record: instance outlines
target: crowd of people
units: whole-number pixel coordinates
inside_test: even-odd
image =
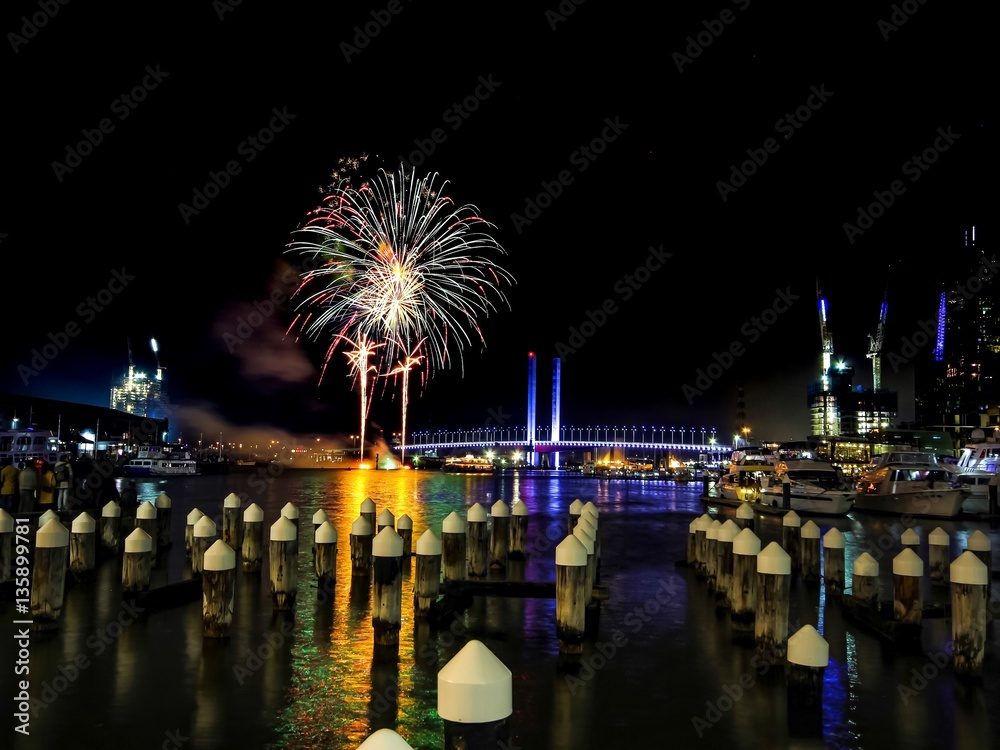
[[[111,500],[129,500],[120,493],[113,477],[95,473],[87,458],[73,462],[69,454],[61,454],[55,463],[39,458],[16,463],[9,457],[5,457],[0,465],[0,508],[11,514],[23,514],[51,510],[65,512],[80,509],[97,510]],[[131,484],[126,483],[125,489],[135,495],[135,480],[129,480]]]

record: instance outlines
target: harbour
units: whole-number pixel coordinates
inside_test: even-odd
[[[921,579],[928,606],[917,649],[899,650],[849,616],[825,587],[796,578],[789,593],[789,635],[811,623],[829,644],[819,726],[803,726],[789,706],[786,670],[761,664],[753,648],[737,642],[710,589],[683,563],[691,522],[704,514],[727,521],[735,510],[703,500],[701,483],[595,479],[567,473],[497,472],[493,477],[409,471],[295,471],[252,486],[242,474],[136,480],[141,504],[170,496],[172,545],[150,572],[150,592],[191,580],[191,564],[184,554],[185,520],[195,507],[222,524],[223,500],[232,493],[261,507],[268,528],[289,502],[300,512],[296,605],[289,611],[275,610],[265,565],[259,575],[237,571],[231,637],[205,637],[201,598],[155,603],[123,598],[120,559],[100,562],[92,582],[69,584],[57,628],[29,633],[31,734],[17,737],[18,747],[43,747],[87,736],[89,741],[136,746],[302,748],[357,748],[375,729],[390,728],[414,748],[444,748],[444,728],[437,704],[437,675],[471,640],[480,642],[513,673],[508,747],[583,748],[618,746],[625,740],[658,747],[670,738],[689,747],[877,747],[899,742],[914,747],[982,748],[991,744],[997,728],[988,708],[1000,699],[996,653],[1000,640],[993,618],[1000,609],[996,593],[990,594],[983,677],[968,681],[952,673],[950,620],[929,615],[948,598],[948,590]],[[370,497],[378,508],[412,520],[414,540],[428,528],[439,534],[447,516],[518,499],[528,508],[527,560],[485,577],[492,584],[510,578],[543,587],[555,580],[555,549],[567,534],[568,510],[574,500],[592,501],[600,513],[602,601],[579,657],[562,655],[555,627],[555,601],[548,596],[477,595],[436,626],[412,616],[414,567],[403,567],[401,622],[397,658],[382,659],[374,645],[372,586],[352,579],[347,540],[362,503]],[[907,519],[854,512],[842,517],[813,519],[823,533],[836,528],[844,537],[848,591],[853,561],[864,552],[876,559],[882,599],[893,598],[892,562],[906,534],[917,534],[919,554],[926,559],[930,533],[944,531],[953,560],[977,530],[998,544],[997,530],[987,522],[965,519]],[[313,515],[321,509],[339,533],[336,581],[319,586],[310,551]],[[754,531],[765,545],[782,537],[782,516],[761,513],[754,516]],[[3,694],[16,697],[20,676],[5,670]],[[5,623],[19,619],[6,595],[0,605]]]

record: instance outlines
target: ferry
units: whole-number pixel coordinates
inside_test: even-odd
[[[483,457],[476,457],[467,453],[464,457],[450,457],[446,459],[443,469],[445,472],[460,473],[469,473],[481,475],[491,475],[494,471],[494,465],[491,459]]]
[[[26,464],[30,461],[43,460],[53,465],[58,462],[61,453],[58,439],[51,431],[28,429],[14,429],[0,431],[0,461],[7,458],[11,459],[14,466],[18,466],[22,461]]]
[[[147,445],[140,448],[136,456],[128,461],[122,468],[124,475],[132,477],[197,476],[201,473],[197,461],[186,451],[168,451],[161,447]]]

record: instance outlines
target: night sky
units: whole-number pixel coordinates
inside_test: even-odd
[[[818,378],[821,342],[816,300],[817,277],[828,300],[835,352],[856,368],[858,385],[872,385],[867,349],[888,279],[887,351],[896,351],[935,311],[940,289],[970,276],[975,257],[963,247],[963,228],[975,224],[980,247],[994,247],[994,227],[984,219],[997,168],[984,3],[974,12],[943,3],[808,4],[777,8],[748,0],[668,6],[597,2],[531,5],[382,3],[231,3],[206,1],[179,6],[87,5],[8,2],[2,12],[6,98],[0,238],[5,316],[1,391],[107,405],[110,381],[127,367],[129,339],[137,367],[155,367],[149,339],[158,339],[181,434],[262,426],[296,434],[357,432],[358,404],[342,353],[318,382],[327,340],[297,341],[284,336],[295,305],[281,302],[235,347],[231,342],[241,320],[292,289],[282,278],[283,252],[341,159],[361,156],[392,169],[402,157],[420,173],[437,172],[457,204],[474,204],[507,254],[496,259],[518,282],[505,290],[510,305],[479,321],[486,344],[464,350],[464,368],[438,372],[411,396],[410,429],[525,424],[528,351],[538,354],[538,422],[549,423],[551,358],[562,354],[562,423],[697,426],[731,435],[737,421],[737,387],[746,388],[746,421],[760,439],[803,438],[808,429],[805,386]],[[376,396],[370,418],[388,432],[399,430],[400,402],[393,386]],[[912,374],[906,367],[884,367],[886,385],[900,391],[900,420],[912,419]],[[31,364],[47,344],[53,357]]]

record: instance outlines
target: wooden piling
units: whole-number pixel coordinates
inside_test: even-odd
[[[832,596],[840,596],[844,593],[845,581],[845,538],[842,532],[836,528],[830,528],[823,536],[824,561],[823,572],[824,585],[828,594]]]
[[[801,544],[801,518],[794,510],[790,510],[782,517],[782,529],[781,546],[789,556],[791,560],[792,577],[798,576],[802,568],[800,556]]]
[[[510,670],[479,640],[471,640],[438,672],[437,687],[437,712],[444,724],[444,750],[494,750],[510,746],[509,720],[512,713],[512,678]]]
[[[336,528],[327,519],[314,532],[314,567],[317,578],[317,591],[332,591],[337,578],[336,571],[336,562],[338,546],[338,536]]]
[[[556,632],[560,654],[578,655],[583,653],[583,644],[586,627],[585,615],[587,605],[591,597],[592,585],[588,589],[589,571],[588,559],[591,555],[580,537],[587,535],[575,528],[573,533],[567,536],[556,548],[555,554],[556,572]]]
[[[298,547],[296,542],[297,534],[297,525],[288,517],[283,515],[270,527],[269,542],[269,555],[270,587],[274,610],[284,611],[293,609],[295,603],[297,590],[297,563]]]
[[[750,503],[741,503],[736,510],[735,516],[737,525],[742,529],[754,529],[754,525],[755,514],[753,508]]]
[[[584,606],[589,608],[594,602],[593,594],[595,583],[595,549],[594,540],[590,529],[578,521],[574,529],[573,535],[583,544],[587,554],[584,587]]]
[[[168,549],[172,546],[171,532],[172,510],[172,499],[165,493],[160,493],[156,498],[155,502],[157,525],[157,530],[155,540],[159,548]]]
[[[320,508],[312,515],[312,524],[313,528],[311,553],[314,559],[316,554],[316,535],[322,524],[328,521],[328,516],[324,509]]]
[[[791,578],[791,558],[777,542],[771,542],[757,556],[757,603],[755,621],[755,638],[758,656],[767,664],[785,664],[787,651],[790,582]]]
[[[811,583],[820,581],[821,576],[820,535],[820,529],[812,520],[808,520],[800,529],[800,562],[803,581]]]
[[[387,508],[378,513],[376,520],[375,534],[376,538],[380,532],[386,528],[392,528],[395,532],[395,518],[393,513]]]
[[[761,548],[761,541],[750,528],[744,528],[733,538],[733,573],[730,592],[730,618],[732,630],[738,639],[746,639],[754,636],[757,604],[757,557]]]
[[[236,555],[234,549],[222,539],[218,539],[204,552],[203,560],[203,637],[224,638],[230,635],[234,609]]]
[[[431,529],[427,529],[417,540],[416,549],[416,569],[413,587],[414,591],[414,615],[418,618],[425,618],[431,615],[434,605],[440,592],[440,584],[442,564],[442,544],[440,540]]]
[[[856,602],[864,605],[877,612],[879,608],[879,564],[868,552],[864,552],[856,558],[853,564],[851,595]]]
[[[717,610],[728,610],[731,606],[731,593],[733,569],[733,541],[740,530],[736,523],[732,519],[728,519],[719,528],[717,540],[716,587],[715,586]]]
[[[96,521],[84,511],[72,521],[69,543],[69,568],[76,581],[81,582],[90,580],[94,577],[96,561]]]
[[[938,526],[928,536],[928,558],[930,582],[934,586],[945,586],[949,585],[950,565],[950,536]]]
[[[489,554],[487,520],[487,514],[485,509],[480,503],[476,502],[468,509],[466,521],[467,537],[467,578],[482,578],[486,576],[488,571]]]
[[[4,509],[0,507],[0,584],[13,580],[14,540],[14,518]]]
[[[191,569],[194,576],[201,576],[204,569],[204,555],[213,542],[217,529],[215,522],[208,515],[203,515],[194,526],[193,535],[191,563]]]
[[[787,661],[786,678],[787,712],[789,725],[795,736],[822,734],[822,699],[825,668],[829,662],[829,644],[811,624],[806,624],[787,639]]]
[[[907,528],[900,534],[900,541],[902,549],[912,549],[919,557],[920,549],[919,550],[920,541],[919,534],[912,528]]]
[[[235,555],[235,550],[242,550],[243,519],[242,502],[239,496],[231,492],[223,499],[221,541],[231,548]]]
[[[507,566],[510,525],[510,510],[507,504],[502,500],[498,500],[491,506],[490,513],[491,521],[489,551],[489,565],[491,569],[505,571]]]
[[[696,555],[695,562],[696,577],[700,580],[705,580],[707,577],[708,566],[707,537],[707,531],[713,519],[707,514],[702,514],[695,522],[695,535],[696,539],[695,546]]]
[[[374,634],[374,644],[377,651],[393,652],[398,650],[402,611],[402,540],[392,526],[384,525],[372,542],[373,569],[373,588],[372,623]]]
[[[287,518],[292,523],[295,528],[295,533],[293,542],[294,552],[297,557],[299,552],[300,522],[300,514],[298,506],[289,501],[282,508],[280,512],[281,517]]]
[[[256,573],[261,571],[262,567],[263,547],[263,511],[256,503],[252,503],[243,511],[242,563],[244,572]]]
[[[32,623],[30,627],[34,630],[48,630],[57,629],[64,603],[66,572],[68,567],[69,547],[69,530],[56,518],[52,518],[37,529],[35,536],[35,544],[31,574],[30,608]]]
[[[970,550],[965,550],[951,565],[950,575],[953,659],[955,674],[962,677],[982,677],[986,643],[987,608],[990,573],[985,563]]]
[[[369,580],[371,576],[373,529],[366,516],[362,513],[352,524],[349,539],[351,558],[352,579],[358,580],[362,579]]]
[[[150,555],[150,567],[155,568],[158,562],[158,532],[157,509],[154,503],[146,502],[140,502],[136,510],[135,523],[135,527],[143,530],[149,535],[152,541],[152,547]]]
[[[572,534],[583,507],[583,503],[578,497],[569,504],[567,515],[567,535]]]
[[[989,537],[983,532],[977,529],[970,534],[967,538],[966,545],[967,551],[971,552],[985,564],[988,575],[988,583],[986,591],[987,600],[991,595],[992,568],[991,555],[991,543]]]
[[[714,593],[717,588],[718,539],[718,533],[722,525],[721,521],[716,518],[711,522],[706,530],[706,572],[705,577],[709,591]]]
[[[404,558],[408,558],[412,556],[412,519],[405,513],[396,520],[396,530],[403,542],[403,554]]]
[[[136,527],[125,540],[122,569],[122,593],[124,598],[133,599],[149,590],[152,548],[152,537],[144,529]]]
[[[529,509],[523,501],[517,498],[511,506],[510,535],[508,549],[508,560],[521,561],[527,559],[527,536],[529,517]]]
[[[121,512],[120,505],[114,501],[110,501],[102,507],[101,520],[101,543],[103,548],[114,555],[118,554],[122,549],[121,526]]]
[[[600,518],[598,509],[595,503],[591,501],[587,501],[581,509],[581,519],[587,518],[593,526],[595,531],[594,535],[595,553],[595,566],[594,581],[595,585],[600,583],[601,575],[601,541]]]
[[[922,591],[923,561],[911,548],[905,548],[893,560],[894,607],[893,614],[900,640],[919,642],[922,623]]]
[[[376,505],[372,498],[368,497],[360,503],[360,516],[368,520],[371,535],[374,537],[377,521],[376,512],[377,510]]]
[[[467,563],[467,523],[454,511],[443,520],[441,537],[442,549],[442,563],[444,581],[460,581],[466,579]]]
[[[697,545],[696,530],[697,518],[690,521],[688,528],[685,563],[689,567],[694,567],[697,559]]]
[[[186,515],[185,536],[185,556],[191,559],[194,539],[194,525],[205,515],[199,508],[194,508]]]

